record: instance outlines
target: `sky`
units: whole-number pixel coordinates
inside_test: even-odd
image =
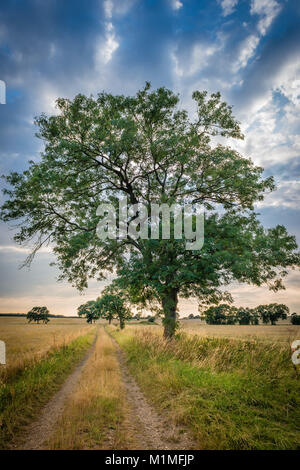
[[[119,94],[134,94],[149,80],[153,87],[165,86],[180,94],[180,106],[186,108],[192,116],[195,110],[191,96],[194,90],[220,91],[224,99],[231,105],[245,135],[244,141],[229,141],[230,145],[265,169],[265,176],[274,175],[278,190],[270,194],[256,208],[265,227],[283,224],[300,242],[300,4],[298,0],[87,0],[8,0],[0,4],[0,79],[6,83],[6,104],[0,104],[0,174],[6,174],[10,171],[24,171],[30,159],[37,161],[44,145],[35,136],[34,117],[42,113],[55,114],[55,100],[59,97],[74,97],[77,93],[94,94],[103,91]],[[65,282],[57,283],[58,272],[48,264],[55,259],[50,249],[44,249],[36,257],[30,269],[20,267],[29,248],[17,246],[13,240],[14,228],[0,223],[0,312],[26,312],[34,305],[46,305],[53,314],[74,315],[79,304],[98,296],[104,284],[92,281],[84,295],[80,295],[73,287]],[[275,294],[264,288],[238,284],[229,286],[236,305],[251,306],[272,302],[286,303],[292,311],[300,311],[300,272],[292,271],[286,280],[286,290]],[[196,300],[184,300],[179,303],[180,314],[197,313]]]

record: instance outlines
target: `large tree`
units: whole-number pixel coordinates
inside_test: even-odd
[[[101,93],[96,98],[77,95],[73,100],[57,99],[58,114],[49,117],[42,115],[36,119],[39,137],[44,141],[45,147],[39,162],[31,162],[24,174],[12,173],[6,178],[12,189],[5,190],[8,200],[3,204],[1,216],[4,221],[19,219],[22,224],[14,239],[21,244],[36,238],[33,254],[44,244],[52,243],[61,275],[80,289],[87,287],[89,278],[105,279],[108,271],[114,271],[136,301],[159,303],[164,316],[165,333],[167,337],[174,335],[178,297],[196,296],[201,301],[210,302],[227,301],[230,297],[220,288],[234,280],[259,286],[265,284],[275,290],[282,288],[282,279],[287,273],[287,268],[300,265],[296,242],[281,225],[265,230],[258,220],[254,208],[254,203],[263,199],[264,193],[274,189],[273,178],[262,178],[263,169],[227,146],[215,143],[215,138],[243,138],[238,122],[234,119],[231,107],[222,101],[219,92],[208,96],[206,92],[193,92],[196,116],[192,120],[186,111],[178,108],[179,97],[165,87],[152,91],[148,82],[144,89],[129,97]],[[98,205],[105,202],[117,205],[118,197],[126,196],[131,204],[143,203],[149,208],[151,203],[182,204],[201,203],[206,212],[204,245],[201,250],[186,250],[186,239],[137,239],[131,236],[121,239],[98,239],[96,229],[99,218],[96,213]]]

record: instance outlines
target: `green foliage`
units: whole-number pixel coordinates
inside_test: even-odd
[[[29,323],[34,322],[38,323],[41,321],[45,324],[46,324],[50,321],[49,316],[49,310],[44,306],[42,307],[34,307],[27,313],[26,317]]]
[[[245,308],[241,307],[237,309],[236,314],[236,319],[240,325],[248,325],[252,322],[253,316],[253,310],[249,308]],[[254,322],[257,320],[253,320]]]
[[[291,323],[294,325],[300,325],[300,315],[296,314],[298,313],[293,313],[291,316]]]
[[[14,238],[20,245],[35,238],[37,244],[26,262],[30,263],[36,251],[45,244],[52,242],[62,277],[81,289],[87,287],[89,278],[103,279],[114,269],[133,300],[163,313],[166,337],[175,333],[178,297],[197,297],[200,303],[217,303],[230,301],[230,295],[220,288],[234,280],[259,286],[266,284],[275,291],[283,287],[283,279],[291,266],[299,266],[296,240],[281,225],[265,230],[254,213],[254,204],[263,199],[264,193],[274,189],[273,178],[262,179],[263,168],[255,166],[252,161],[225,145],[211,145],[211,136],[243,138],[238,122],[234,119],[231,107],[221,100],[220,93],[193,92],[197,112],[195,119],[190,119],[187,111],[178,108],[179,97],[165,87],[152,91],[147,83],[135,96],[116,96],[102,92],[95,98],[78,95],[72,100],[61,98],[57,100],[58,114],[49,117],[42,115],[36,119],[38,130],[37,136],[43,140],[45,147],[39,162],[31,162],[27,170],[21,174],[14,172],[5,177],[12,189],[5,189],[6,201],[2,206],[1,219],[7,222],[21,218],[21,228]],[[95,233],[99,219],[95,212],[100,203],[111,203],[117,208],[118,198],[126,196],[131,204],[144,203],[148,209],[151,203],[181,204],[198,203],[206,210],[205,243],[201,250],[186,250],[185,239],[173,239],[144,240],[131,238],[100,240]]]
[[[107,319],[110,324],[113,318],[118,318],[120,324],[120,328],[123,329],[125,326],[125,320],[131,319],[132,315],[130,310],[128,306],[128,300],[124,291],[118,287],[116,283],[113,283],[107,287],[103,290],[102,295],[98,298],[96,302],[97,308],[100,313],[101,317]]]
[[[260,316],[264,324],[272,323],[270,324],[275,325],[278,320],[281,319],[286,319],[289,312],[289,308],[286,305],[282,304],[272,303],[274,304],[262,305],[258,306],[256,309]]]
[[[206,322],[206,323],[211,324],[223,325],[226,324],[234,324],[236,320],[235,315],[236,309],[227,304],[221,304],[217,306],[212,306],[205,311],[204,314]]]
[[[98,307],[97,302],[92,300],[93,301],[89,301],[84,304],[80,305],[77,310],[78,314],[78,316],[82,317],[86,317],[87,321],[87,323],[91,323],[96,322],[96,320],[100,318],[100,311]]]
[[[149,317],[148,318],[148,322],[153,323],[155,322],[155,317],[151,316]]]

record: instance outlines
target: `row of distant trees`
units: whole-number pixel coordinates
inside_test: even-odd
[[[94,300],[89,301],[79,306],[77,312],[80,317],[85,317],[88,323],[92,323],[101,318],[108,320],[109,324],[111,323],[113,319],[118,319],[121,329],[125,328],[125,321],[133,317],[129,307],[129,302],[125,291],[121,290],[116,285],[112,284],[104,289],[101,296]]]
[[[230,325],[236,324],[245,325],[258,325],[260,320],[265,324],[275,325],[279,319],[286,319],[289,313],[289,308],[283,304],[271,303],[273,304],[261,305],[255,308],[241,307],[237,308],[228,304],[221,304],[217,306],[212,306],[205,310],[202,316],[197,316],[191,315],[187,318],[204,318],[207,324],[214,324],[219,325],[223,324]],[[300,315],[293,313],[291,316],[291,323],[298,325],[300,324]]]
[[[204,319],[207,324],[224,325],[232,325],[236,324],[245,325],[258,325],[260,320],[265,324],[270,324],[275,325],[279,319],[286,319],[289,313],[289,308],[283,304],[272,303],[274,304],[260,305],[255,308],[242,307],[238,308],[227,304],[221,304],[217,306],[212,306],[203,312],[203,316],[190,314],[188,319]],[[93,323],[100,318],[108,320],[109,324],[116,318],[119,322],[121,330],[125,327],[125,321],[131,319],[140,320],[140,314],[133,316],[129,308],[127,298],[125,292],[111,285],[104,290],[102,295],[95,300],[88,301],[78,307],[78,317],[85,317],[88,323]],[[45,324],[49,323],[49,310],[45,307],[33,307],[27,314],[28,323],[34,322],[39,324],[41,322]],[[300,315],[293,313],[291,316],[291,323],[295,325],[300,325]],[[155,322],[155,317],[150,315],[144,318],[150,322]]]

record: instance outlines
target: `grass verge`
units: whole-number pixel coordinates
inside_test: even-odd
[[[25,426],[37,416],[41,408],[59,388],[60,386],[91,345],[94,337],[94,333],[90,332],[87,334],[77,338],[67,345],[65,345],[50,353],[39,362],[30,367],[26,367],[16,378],[3,385],[0,389],[0,448],[3,449],[10,447],[12,441],[20,435]]]
[[[119,366],[117,361],[115,348],[111,340],[103,328],[100,328],[95,349],[85,366],[75,391],[70,398],[52,436],[46,446],[51,449],[117,449],[128,448],[128,441],[130,437],[124,426],[124,420],[126,413],[126,404]]]
[[[109,329],[126,353],[130,371],[150,400],[173,420],[190,428],[198,444],[199,449],[300,449],[300,381],[293,369],[288,348],[275,344],[267,344],[256,341],[242,341],[223,338],[203,338],[181,334],[171,341],[166,341],[159,335],[153,332],[130,327],[122,332],[112,328]]]

